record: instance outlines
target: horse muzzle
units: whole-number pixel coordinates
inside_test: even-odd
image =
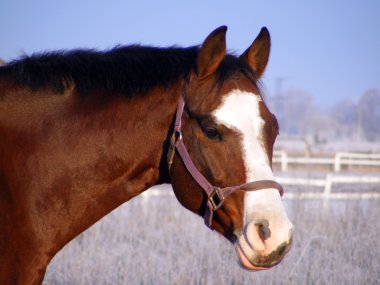
[[[275,231],[270,229],[266,223],[260,222],[252,222],[248,224],[240,235],[239,235],[235,245],[236,252],[238,256],[238,263],[245,269],[251,271],[265,270],[276,265],[281,262],[285,255],[290,249],[292,242],[292,225],[290,224],[282,229]]]

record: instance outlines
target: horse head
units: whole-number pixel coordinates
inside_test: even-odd
[[[270,34],[264,27],[252,44],[241,56],[237,57],[226,53],[226,27],[220,27],[211,33],[205,40],[199,49],[196,65],[185,81],[182,93],[183,101],[183,112],[180,116],[180,138],[173,138],[182,141],[191,162],[187,162],[177,149],[171,160],[170,173],[171,181],[176,197],[183,206],[199,215],[211,217],[209,227],[218,232],[234,243],[240,264],[246,269],[251,270],[266,269],[279,263],[289,249],[292,241],[292,225],[287,216],[281,200],[281,186],[277,187],[275,183],[262,184],[258,187],[249,184],[264,181],[273,181],[274,177],[271,166],[273,147],[279,128],[275,117],[266,106],[259,88],[259,80],[267,65],[270,49]],[[188,163],[192,163],[201,176],[216,189],[236,186],[226,195],[207,194],[202,186],[189,169]],[[211,211],[211,216],[206,214]]]

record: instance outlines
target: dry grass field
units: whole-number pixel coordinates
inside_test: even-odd
[[[48,270],[43,284],[203,284],[267,284],[380,284],[380,200],[332,201],[325,208],[322,201],[284,200],[289,215],[295,227],[293,247],[281,264],[270,270],[262,272],[246,272],[237,265],[234,249],[227,241],[203,225],[203,220],[181,207],[168,188],[162,189],[164,195],[151,197],[141,196],[136,198],[117,209],[67,245],[53,260]],[[287,191],[298,191],[288,187]]]

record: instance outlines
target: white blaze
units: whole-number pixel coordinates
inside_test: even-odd
[[[262,139],[264,121],[260,114],[259,104],[262,100],[259,95],[244,91],[238,90],[233,90],[224,96],[225,98],[221,105],[212,113],[218,122],[240,133],[242,137],[243,157],[246,169],[247,183],[259,180],[273,180],[274,178]],[[270,228],[284,229],[288,227],[290,223],[284,210],[278,190],[274,189],[267,189],[263,190],[248,192],[245,193],[245,224],[253,221],[262,219],[271,220]],[[287,231],[286,236],[289,236]]]
[[[216,118],[218,122],[239,132],[243,138],[242,146],[243,146],[244,161],[246,169],[247,181],[245,182],[251,182],[256,180],[269,179],[273,179],[273,174],[271,169],[269,166],[268,156],[265,151],[261,138],[264,122],[260,115],[259,103],[261,100],[260,96],[247,92],[238,90],[234,90],[226,95],[224,102],[215,110],[213,114]]]
[[[225,100],[213,113],[219,123],[221,123],[237,131],[242,135],[243,139],[242,145],[244,149],[243,150],[244,160],[246,168],[246,172],[247,182],[252,182],[256,180],[273,179],[273,174],[269,165],[268,157],[265,151],[261,138],[264,122],[260,115],[259,104],[261,97],[251,93],[238,90],[234,90],[225,96]]]

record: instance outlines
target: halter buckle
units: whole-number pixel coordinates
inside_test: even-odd
[[[221,189],[217,187],[215,187],[213,191],[209,197],[208,196],[208,200],[209,202],[212,207],[212,211],[215,211],[221,207],[223,203],[225,198],[223,196],[220,191]]]
[[[170,171],[173,161],[175,153],[175,145],[177,141],[177,140],[182,139],[182,133],[179,131],[174,131],[172,135],[170,140],[170,144],[167,155],[167,162],[169,170]]]

